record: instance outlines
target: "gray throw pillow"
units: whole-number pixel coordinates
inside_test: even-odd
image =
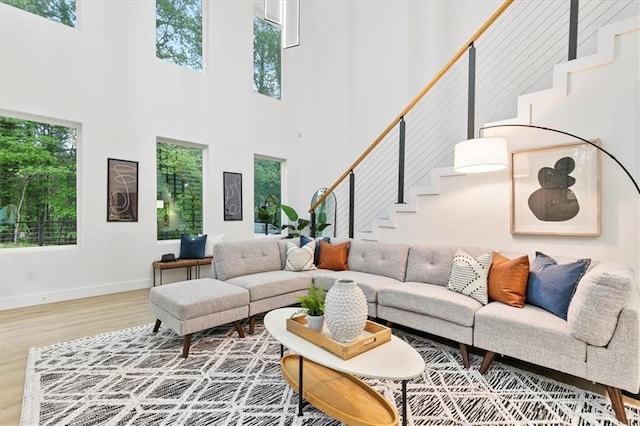
[[[569,306],[567,320],[572,336],[594,346],[607,346],[615,330],[620,313],[631,296],[633,283],[633,272],[630,267],[615,262],[605,261],[596,265],[588,272],[584,276],[578,285],[572,300]]]

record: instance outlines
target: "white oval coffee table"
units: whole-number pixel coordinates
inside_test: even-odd
[[[301,368],[303,364],[302,360],[305,358],[333,370],[357,376],[370,378],[396,380],[402,380],[402,411],[403,425],[406,425],[406,384],[408,380],[418,376],[424,371],[425,365],[424,361],[420,354],[406,342],[392,335],[390,341],[347,360],[338,357],[307,340],[291,332],[286,329],[286,320],[300,310],[297,308],[284,308],[271,311],[264,316],[264,325],[268,332],[283,346],[298,354]],[[302,415],[302,395],[303,383],[300,379],[299,404],[299,410],[298,415]],[[299,378],[305,377],[300,373]]]

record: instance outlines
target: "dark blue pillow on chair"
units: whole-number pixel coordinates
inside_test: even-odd
[[[528,279],[526,303],[538,306],[565,320],[567,319],[568,308],[578,283],[586,271],[590,264],[591,259],[580,259],[573,263],[563,264],[559,264],[552,258],[540,252],[536,252],[536,257],[531,265]]]
[[[319,243],[320,239],[314,239],[310,237],[302,235],[301,237],[300,235],[300,247],[302,247],[310,242],[315,240],[314,261],[314,265],[318,265],[319,261],[320,249],[320,245]],[[328,243],[330,243],[330,239],[331,238],[327,237],[320,238]]]
[[[201,259],[205,257],[205,249],[207,237],[207,233],[193,238],[185,235],[181,236],[180,252],[179,259]]]

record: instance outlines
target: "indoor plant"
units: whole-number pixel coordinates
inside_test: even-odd
[[[322,284],[318,290],[313,284],[310,284],[308,295],[298,297],[298,301],[300,302],[302,308],[306,309],[307,315],[307,323],[308,327],[318,332],[322,331],[324,323],[324,308],[325,292]]]
[[[311,224],[311,220],[300,218],[295,209],[290,206],[282,204],[281,208],[291,223],[282,225],[281,230],[287,230],[287,234],[283,238],[289,239],[298,237],[302,235],[305,228]],[[317,215],[316,226],[316,232],[320,233],[327,227],[331,225],[326,222],[327,218],[325,213],[322,211]]]

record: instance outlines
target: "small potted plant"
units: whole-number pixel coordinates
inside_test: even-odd
[[[318,290],[313,284],[310,284],[308,295],[298,297],[301,307],[305,309],[307,314],[307,323],[308,327],[316,331],[321,332],[324,324],[324,308],[325,292],[322,284]]]

